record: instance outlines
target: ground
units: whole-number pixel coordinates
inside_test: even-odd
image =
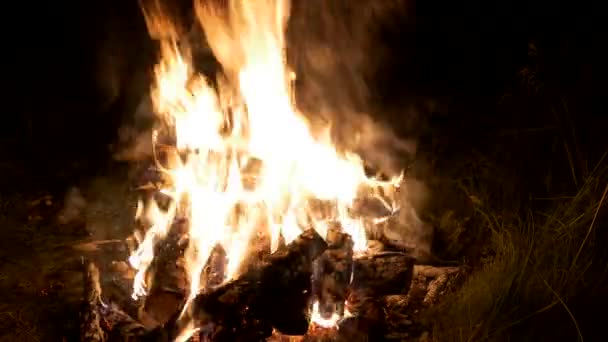
[[[81,244],[85,241],[123,239],[133,214],[133,208],[128,205],[130,196],[126,182],[108,178],[96,178],[82,184],[82,194],[87,200],[87,207],[81,219],[67,224],[59,224],[58,217],[64,207],[67,188],[67,182],[57,177],[49,177],[53,185],[24,185],[21,191],[4,192],[0,201],[0,225],[3,230],[3,238],[0,242],[0,317],[0,341],[77,341],[77,311],[82,292],[82,257],[96,258],[100,255],[99,250],[103,249],[108,258],[118,253],[108,253],[108,248],[112,248],[112,243],[96,246]]]

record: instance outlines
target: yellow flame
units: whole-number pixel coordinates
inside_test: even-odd
[[[338,313],[334,312],[330,318],[323,318],[320,312],[319,307],[319,303],[315,302],[312,308],[311,321],[317,326],[323,328],[337,328],[340,320],[347,318],[352,317],[352,314],[346,309],[344,313],[344,316],[340,316]],[[345,301],[345,305],[347,304]]]
[[[380,193],[391,194],[398,180],[382,183],[366,177],[360,157],[353,153],[339,153],[330,139],[329,127],[313,133],[305,117],[297,110],[293,102],[292,73],[286,66],[284,52],[284,33],[289,13],[289,2],[278,0],[229,1],[229,10],[223,12],[201,2],[197,3],[196,12],[215,56],[224,68],[226,79],[219,79],[214,89],[210,80],[196,73],[188,59],[180,52],[171,24],[166,24],[168,34],[162,36],[163,16],[147,16],[155,36],[160,37],[162,59],[156,67],[156,82],[151,92],[156,114],[175,136],[175,147],[159,167],[170,176],[171,182],[162,192],[173,199],[168,210],[161,211],[155,204],[148,204],[147,211],[138,210],[138,214],[152,223],[130,260],[132,266],[138,270],[134,286],[134,296],[144,295],[150,284],[146,284],[144,275],[154,257],[153,245],[165,237],[177,216],[185,215],[189,223],[189,242],[185,255],[193,295],[199,291],[201,274],[213,247],[220,244],[228,254],[226,280],[236,276],[240,265],[246,257],[247,247],[253,234],[265,231],[271,235],[271,250],[277,249],[280,235],[287,243],[296,238],[304,227],[312,226],[324,236],[327,222],[338,222],[354,239],[356,251],[366,249],[365,228],[362,220],[352,213],[353,201],[360,196]],[[334,209],[320,216],[309,204],[308,200],[320,200],[331,204]]]

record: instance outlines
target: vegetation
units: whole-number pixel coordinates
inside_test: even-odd
[[[476,259],[463,261],[472,266],[472,271],[463,284],[446,297],[442,303],[425,313],[435,341],[468,341],[601,340],[608,336],[602,325],[601,314],[608,302],[608,297],[604,290],[608,284],[608,254],[605,247],[608,209],[608,150],[593,162],[589,157],[606,146],[602,144],[584,146],[576,137],[577,125],[588,127],[593,121],[571,122],[565,99],[537,77],[538,64],[524,68],[520,75],[523,80],[518,99],[511,98],[511,103],[518,101],[526,106],[524,114],[541,102],[546,106],[542,110],[554,119],[543,121],[556,123],[539,129],[531,130],[521,128],[510,131],[509,136],[498,134],[497,143],[462,162],[458,183],[464,192],[475,199],[473,219],[469,221],[466,234],[478,237],[468,244],[468,249],[483,246]],[[510,117],[512,121],[529,124],[532,120]],[[553,108],[563,108],[560,114]],[[531,45],[532,52],[536,53],[536,47]]]
[[[534,212],[531,208],[524,217],[517,219],[505,219],[498,214],[499,210],[481,206],[476,209],[476,214],[481,220],[480,228],[489,230],[488,246],[494,256],[481,262],[462,287],[453,295],[447,297],[444,303],[428,312],[428,318],[437,341],[461,341],[508,340],[507,335],[513,340],[555,339],[564,340],[567,335],[582,341],[584,335],[598,333],[589,312],[584,312],[583,306],[591,301],[605,300],[606,296],[602,293],[607,283],[608,268],[598,230],[604,229],[601,217],[605,215],[606,194],[608,189],[608,167],[593,172],[572,198],[557,201],[545,212]],[[546,324],[539,327],[538,322]]]

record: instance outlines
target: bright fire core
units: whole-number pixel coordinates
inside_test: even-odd
[[[356,198],[381,195],[384,202],[394,210],[394,194],[400,180],[380,182],[366,176],[361,158],[354,153],[339,151],[331,141],[329,127],[313,130],[305,117],[294,105],[292,84],[294,76],[285,63],[284,34],[290,11],[288,1],[274,0],[228,1],[228,9],[218,10],[201,2],[196,3],[196,12],[214,54],[225,72],[215,83],[196,73],[187,57],[178,46],[178,40],[169,22],[158,15],[145,14],[152,34],[161,36],[161,60],[156,67],[156,81],[151,94],[156,113],[175,140],[174,145],[162,147],[154,140],[156,157],[162,148],[164,159],[157,158],[157,167],[167,174],[170,181],[161,192],[172,199],[168,208],[161,210],[153,201],[144,204],[137,214],[151,224],[139,237],[138,249],[131,256],[130,263],[138,271],[134,283],[134,297],[144,296],[151,285],[146,275],[154,258],[154,246],[166,237],[175,219],[185,219],[189,222],[188,245],[185,254],[186,266],[191,286],[191,298],[201,289],[201,274],[213,248],[218,244],[226,251],[228,262],[224,281],[238,276],[239,266],[247,258],[248,244],[257,233],[270,236],[272,252],[276,249],[281,236],[287,244],[305,229],[312,227],[324,237],[329,225],[338,223],[353,238],[356,251],[366,250],[365,223],[352,210]],[[322,211],[310,204],[314,201],[326,203]]]

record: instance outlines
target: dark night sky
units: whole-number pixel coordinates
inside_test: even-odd
[[[3,126],[4,138],[19,146],[18,157],[35,158],[51,149],[56,153],[78,151],[93,147],[99,149],[108,142],[108,131],[115,131],[115,118],[107,118],[101,107],[103,96],[100,92],[98,81],[101,74],[99,68],[100,62],[115,63],[114,60],[131,61],[145,42],[145,29],[136,1],[90,1],[85,2],[61,0],[56,2],[44,2],[34,7],[27,6],[19,11],[24,19],[20,25],[10,28],[15,34],[9,37],[12,54],[8,56],[13,68],[7,69],[11,85],[9,103],[10,113],[7,124]],[[114,56],[108,54],[106,46],[111,39],[116,45]],[[27,127],[33,127],[33,138],[26,135]],[[23,149],[32,151],[24,155]],[[111,73],[104,77],[114,77]],[[123,74],[129,73],[126,67]]]
[[[472,116],[493,107],[496,98],[516,81],[516,73],[527,60],[528,42],[533,39],[542,50],[547,79],[565,93],[579,100],[579,106],[588,113],[601,111],[597,105],[602,103],[606,71],[605,29],[601,25],[600,11],[581,5],[553,3],[549,6],[540,2],[461,2],[437,1],[419,1],[416,5],[415,20],[386,32],[385,41],[393,51],[392,61],[386,64],[378,87],[388,101],[407,93],[448,99],[470,109]],[[10,63],[5,72],[10,82],[8,102],[2,127],[3,140],[21,148],[14,149],[17,156],[35,157],[37,152],[47,150],[79,151],[94,147],[101,152],[110,141],[122,114],[110,113],[100,105],[104,100],[99,90],[99,61],[108,58],[123,64],[120,75],[124,80],[137,70],[149,68],[149,60],[140,57],[149,55],[150,44],[146,39],[145,27],[135,0],[87,1],[62,0],[34,5],[25,4],[13,13],[20,23],[5,30],[5,47]],[[106,56],[103,48],[108,41],[112,42],[115,57]],[[27,138],[27,127],[33,127],[35,139]],[[29,148],[30,154],[21,153]]]

